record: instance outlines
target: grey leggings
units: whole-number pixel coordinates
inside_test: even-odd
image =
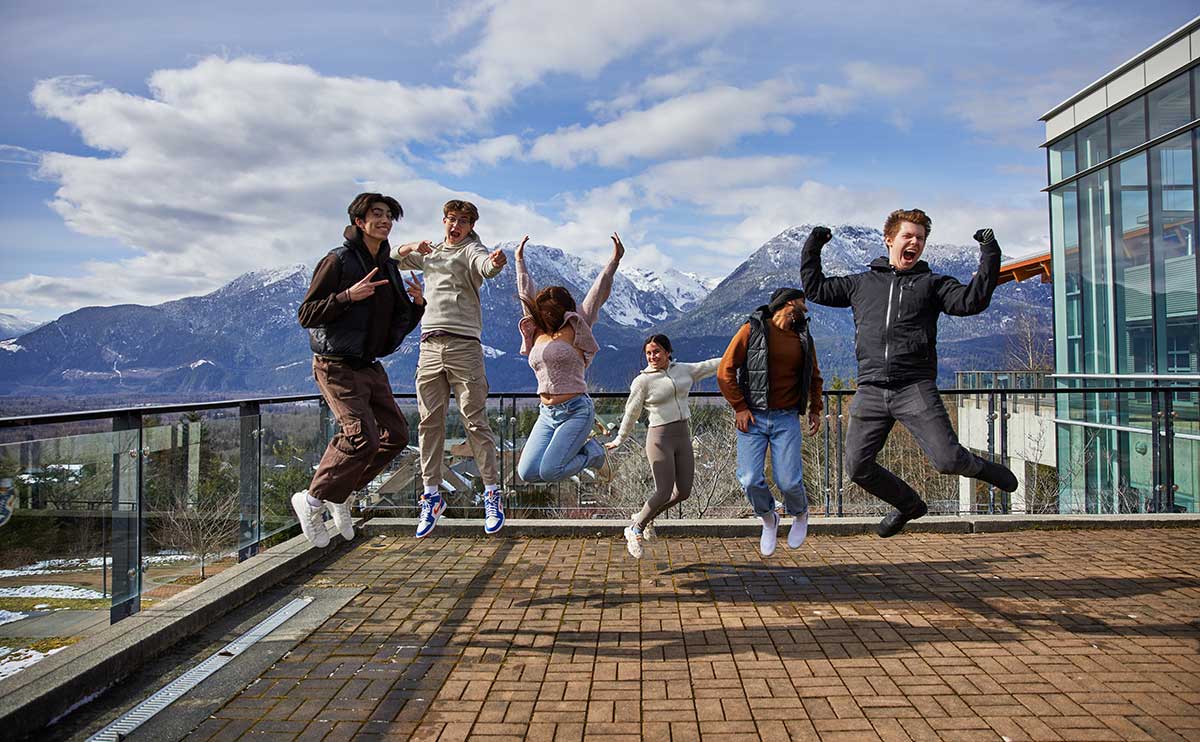
[[[635,519],[638,526],[643,528],[668,508],[685,500],[690,496],[695,474],[694,454],[688,421],[680,420],[675,422],[649,428],[645,448],[655,483],[655,493],[646,503]]]

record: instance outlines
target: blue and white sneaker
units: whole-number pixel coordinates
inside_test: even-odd
[[[421,509],[416,530],[416,538],[422,538],[428,535],[434,528],[446,508],[446,503],[440,495],[422,495],[420,502]]]
[[[0,479],[0,526],[6,524],[11,517],[15,508],[13,504],[16,492],[11,479],[9,478]]]
[[[486,534],[493,534],[499,531],[503,527],[505,520],[502,497],[498,490],[485,496],[484,500],[485,516],[485,522],[484,529]]]

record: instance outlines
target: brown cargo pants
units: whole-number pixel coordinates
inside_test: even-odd
[[[396,405],[387,375],[379,362],[358,370],[342,362],[314,356],[313,366],[314,376],[321,393],[341,428],[327,446],[309,487],[310,496],[324,501],[343,503],[356,491],[363,488],[383,470],[408,444],[409,434],[407,422]]]

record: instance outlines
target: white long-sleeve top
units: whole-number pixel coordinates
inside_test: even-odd
[[[633,380],[620,428],[613,442],[620,444],[628,437],[644,407],[648,414],[648,425],[653,427],[691,418],[687,398],[694,383],[714,375],[722,358],[714,358],[696,363],[671,362],[664,371],[648,366]]]

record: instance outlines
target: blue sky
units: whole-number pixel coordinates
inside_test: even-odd
[[[612,230],[623,234],[632,266],[723,276],[773,235],[800,223],[879,225],[893,207],[924,207],[934,218],[933,242],[967,243],[976,226],[992,225],[1008,255],[1022,255],[1048,246],[1041,113],[1194,17],[1195,2],[1103,3],[1006,2],[982,9],[958,2],[819,4],[773,1],[647,0],[356,3],[351,11],[301,3],[10,2],[0,10],[0,310],[40,321],[92,304],[153,303],[212,290],[242,272],[313,261],[339,241],[347,202],[362,189],[394,194],[406,208],[392,242],[438,236],[441,202],[465,195],[482,208],[478,230],[489,245],[523,236],[601,260]]]

